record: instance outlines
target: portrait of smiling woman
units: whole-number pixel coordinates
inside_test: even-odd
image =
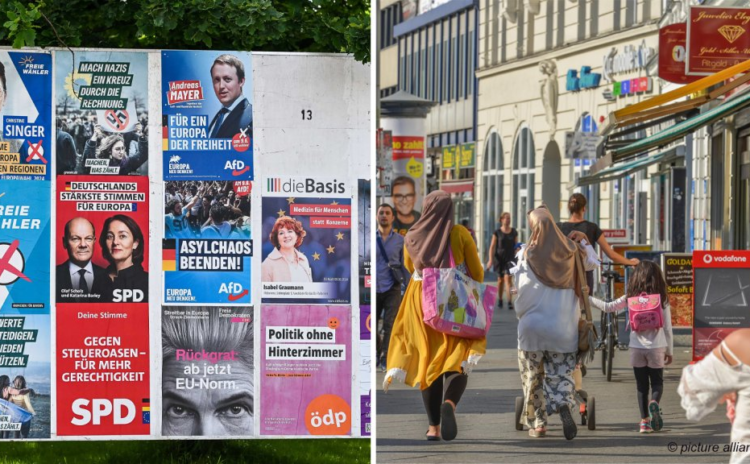
[[[275,246],[273,250],[261,265],[262,277],[262,282],[312,282],[312,272],[307,257],[298,249],[307,235],[300,221],[287,216],[282,216],[277,219],[269,236],[270,241]]]
[[[107,219],[104,223],[102,232],[99,241],[103,256],[109,263],[106,271],[113,283],[113,289],[130,289],[142,291],[143,298],[142,302],[148,302],[148,273],[143,269],[144,251],[145,244],[143,235],[137,223],[130,217],[119,214]]]

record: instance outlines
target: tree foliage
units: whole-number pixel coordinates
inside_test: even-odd
[[[265,51],[342,52],[354,54],[356,59],[365,63],[370,61],[370,0],[44,0],[33,2],[14,0],[0,0],[0,22],[4,22],[0,32],[0,44],[19,48],[25,46],[58,46],[112,48],[197,49]]]

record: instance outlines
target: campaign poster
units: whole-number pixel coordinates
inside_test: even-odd
[[[346,306],[289,306],[263,305],[261,309],[261,435],[331,435],[338,436],[351,434],[352,350],[351,308]]]
[[[672,323],[673,327],[692,327],[693,321],[692,307],[693,287],[692,272],[693,274],[692,261],[692,254],[688,253],[666,253],[662,255],[662,268],[667,286],[667,291],[672,319]]]
[[[262,235],[261,294],[262,302],[275,303],[348,304],[351,300],[351,235],[352,231],[351,196],[348,185],[344,180],[295,177],[268,177],[262,183],[262,210],[263,218]]]
[[[250,52],[194,51],[170,51],[162,51],[162,129],[163,171],[165,180],[197,179],[202,180],[253,180],[253,162],[252,63]]]
[[[358,210],[359,250],[358,254],[359,262],[359,301],[360,305],[369,305],[371,301],[371,248],[372,217],[370,192],[370,180],[358,180]]]
[[[41,53],[13,51],[0,51],[0,127],[2,131],[0,137],[0,179],[27,180],[50,180],[52,145],[53,138],[51,121],[52,113],[52,59],[50,53]]]
[[[4,312],[15,308],[22,313],[49,314],[49,299],[50,277],[49,265],[50,247],[50,184],[46,182],[26,182],[14,180],[0,180],[0,309]]]
[[[61,303],[101,303],[148,302],[149,214],[148,202],[149,178],[141,176],[81,176],[57,176],[56,256],[56,302]]]
[[[421,215],[422,203],[425,192],[425,136],[392,136],[393,173],[390,188],[390,198],[386,198],[386,202],[394,206],[397,216],[393,226],[394,230],[401,235],[405,235],[413,224],[418,220]]]
[[[254,336],[252,307],[226,307],[164,306],[162,310],[162,436],[171,437],[205,436],[226,438],[231,437],[254,436],[255,398],[254,371]]]
[[[250,218],[252,181],[167,181],[165,185],[165,224],[162,251],[162,268],[164,275],[164,304],[221,304],[248,305],[252,303],[251,273],[253,249]]]
[[[110,303],[93,306],[65,303],[61,303],[57,305],[56,318],[56,386],[57,434],[61,436],[124,435],[150,435],[149,340],[149,304],[137,303]]]
[[[7,399],[0,397],[0,434],[7,438],[28,439],[50,438],[51,418],[51,344],[49,308],[43,310],[29,309],[4,308],[0,317],[0,385],[8,386],[13,389]]]
[[[371,307],[367,305],[360,306],[360,330],[359,353],[359,370],[358,375],[359,385],[361,425],[360,436],[371,436],[371,383],[370,374],[372,366],[371,359]]]
[[[117,176],[130,175],[148,175],[148,135],[149,125],[148,102],[148,52],[78,51],[74,56],[66,51],[56,51],[55,56],[56,76],[55,80],[57,129],[61,132],[57,139],[56,174],[103,175]]]

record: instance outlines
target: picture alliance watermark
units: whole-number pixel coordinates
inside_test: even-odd
[[[668,451],[674,453],[679,452],[680,455],[684,454],[711,453],[742,453],[750,451],[750,443],[732,442],[724,445],[718,444],[706,444],[699,442],[695,443],[691,442],[680,444],[671,441],[667,446]]]

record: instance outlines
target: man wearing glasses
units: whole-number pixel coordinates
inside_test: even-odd
[[[393,180],[391,192],[396,211],[396,218],[393,224],[394,231],[402,236],[406,234],[412,225],[419,219],[421,215],[419,211],[414,210],[414,206],[416,202],[416,186],[414,180],[407,176],[400,176]]]
[[[111,280],[107,274],[105,269],[92,263],[93,249],[96,239],[94,227],[87,219],[81,217],[72,219],[66,223],[62,243],[68,254],[68,260],[56,267],[57,295],[56,302],[111,302],[112,298]]]

